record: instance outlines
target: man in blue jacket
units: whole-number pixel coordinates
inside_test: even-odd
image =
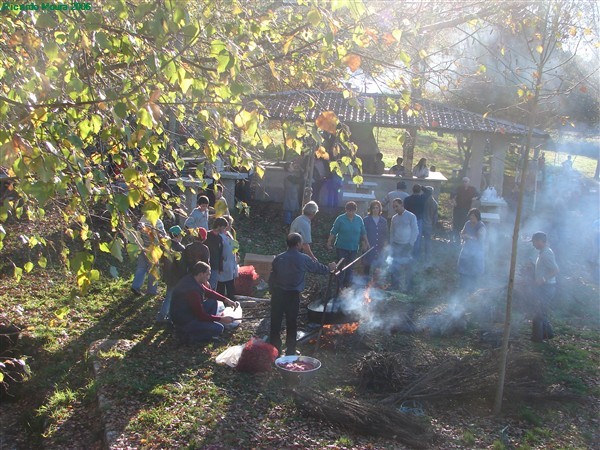
[[[307,255],[301,252],[302,244],[302,236],[297,233],[290,233],[287,237],[288,250],[276,256],[272,264],[272,270],[269,280],[269,284],[272,296],[271,301],[271,322],[269,342],[281,352],[282,343],[280,335],[283,316],[286,315],[286,355],[295,355],[296,351],[297,317],[300,303],[300,295],[305,285],[305,272],[325,274],[335,269],[336,264],[333,262],[326,266],[314,260]]]

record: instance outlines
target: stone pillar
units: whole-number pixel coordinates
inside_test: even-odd
[[[498,195],[502,197],[503,188],[505,163],[510,141],[507,136],[495,135],[490,138],[491,143],[492,155],[490,174],[490,186],[494,187]]]
[[[470,184],[474,186],[478,191],[481,189],[482,173],[482,169],[484,161],[486,141],[488,134],[474,133],[473,136],[473,140],[471,150],[471,156],[467,173],[467,175],[471,180]]]

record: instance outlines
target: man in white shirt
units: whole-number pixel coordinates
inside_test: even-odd
[[[381,203],[384,211],[387,211],[387,215],[388,219],[391,219],[395,213],[395,212],[392,206],[393,199],[400,198],[403,202],[406,197],[410,196],[408,192],[406,192],[407,186],[404,181],[398,181],[396,190],[389,192],[383,199]]]
[[[311,224],[312,220],[316,215],[318,211],[318,205],[313,200],[304,205],[302,212],[303,214],[295,218],[290,227],[290,233],[299,233],[302,237],[302,252],[310,257],[315,261],[317,261],[317,259],[313,253],[311,247],[312,241]]]
[[[412,213],[404,208],[403,199],[397,198],[392,201],[392,207],[396,214],[392,217],[390,231],[390,243],[392,252],[393,266],[391,272],[391,288],[395,290],[409,291],[412,286],[412,250],[419,234],[416,216]]]

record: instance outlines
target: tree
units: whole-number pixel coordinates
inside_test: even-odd
[[[37,5],[37,9],[4,11],[0,24],[1,47],[0,78],[3,87],[0,93],[0,164],[17,178],[16,189],[20,200],[6,199],[0,208],[0,222],[12,216],[37,220],[50,208],[61,212],[67,244],[73,241],[80,251],[70,253],[70,244],[58,250],[69,270],[76,274],[79,286],[84,290],[100,273],[94,268],[97,252],[109,252],[119,261],[127,251],[132,256],[143,248],[128,214],[138,208],[152,223],[178,206],[178,200],[158,190],[157,164],[183,168],[179,148],[186,147],[214,161],[219,154],[236,166],[251,167],[256,159],[252,146],[260,141],[262,114],[258,108],[242,109],[242,97],[277,80],[280,86],[309,86],[339,72],[350,44],[343,33],[363,33],[359,23],[365,12],[361,2],[337,0],[326,8],[312,1],[293,6],[286,2],[223,1],[189,4],[167,0],[159,2],[127,2],[120,0],[103,4],[100,12],[93,3],[88,10],[54,10],[59,6]],[[143,249],[155,264],[169,249],[166,245]],[[108,227],[96,227],[95,206],[107,208]],[[178,124],[195,122],[196,135],[178,135]],[[30,261],[22,265],[12,261],[16,278],[35,267]],[[119,184],[107,166],[124,166]],[[27,237],[30,246],[45,244],[39,235]],[[44,256],[33,262],[45,266]],[[1,227],[0,240],[9,232]],[[202,166],[196,174],[202,179]]]
[[[552,74],[556,67],[552,64],[554,51],[561,48],[571,33],[573,13],[577,11],[577,3],[570,3],[571,9],[565,9],[563,2],[553,1],[542,3],[533,3],[528,5],[521,11],[519,16],[511,16],[507,18],[506,23],[516,33],[522,36],[527,46],[531,66],[529,74],[518,74],[525,83],[529,79],[529,84],[523,84],[517,94],[522,100],[519,105],[527,114],[527,120],[528,132],[524,149],[523,180],[527,173],[530,152],[532,145],[532,132],[537,122],[540,109],[540,102],[544,97],[544,90],[548,73]],[[517,209],[513,233],[512,246],[512,253],[509,274],[503,339],[499,370],[499,381],[494,406],[494,413],[499,414],[501,410],[510,331],[512,304],[516,267],[517,253],[525,187],[525,183],[520,183]],[[573,17],[582,16],[577,14]]]

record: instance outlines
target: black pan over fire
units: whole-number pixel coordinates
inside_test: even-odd
[[[336,324],[340,324],[354,322],[358,321],[358,314],[352,311],[348,311],[344,310],[343,300],[334,298],[326,302],[322,299],[316,300],[308,305],[308,321],[313,323]]]

